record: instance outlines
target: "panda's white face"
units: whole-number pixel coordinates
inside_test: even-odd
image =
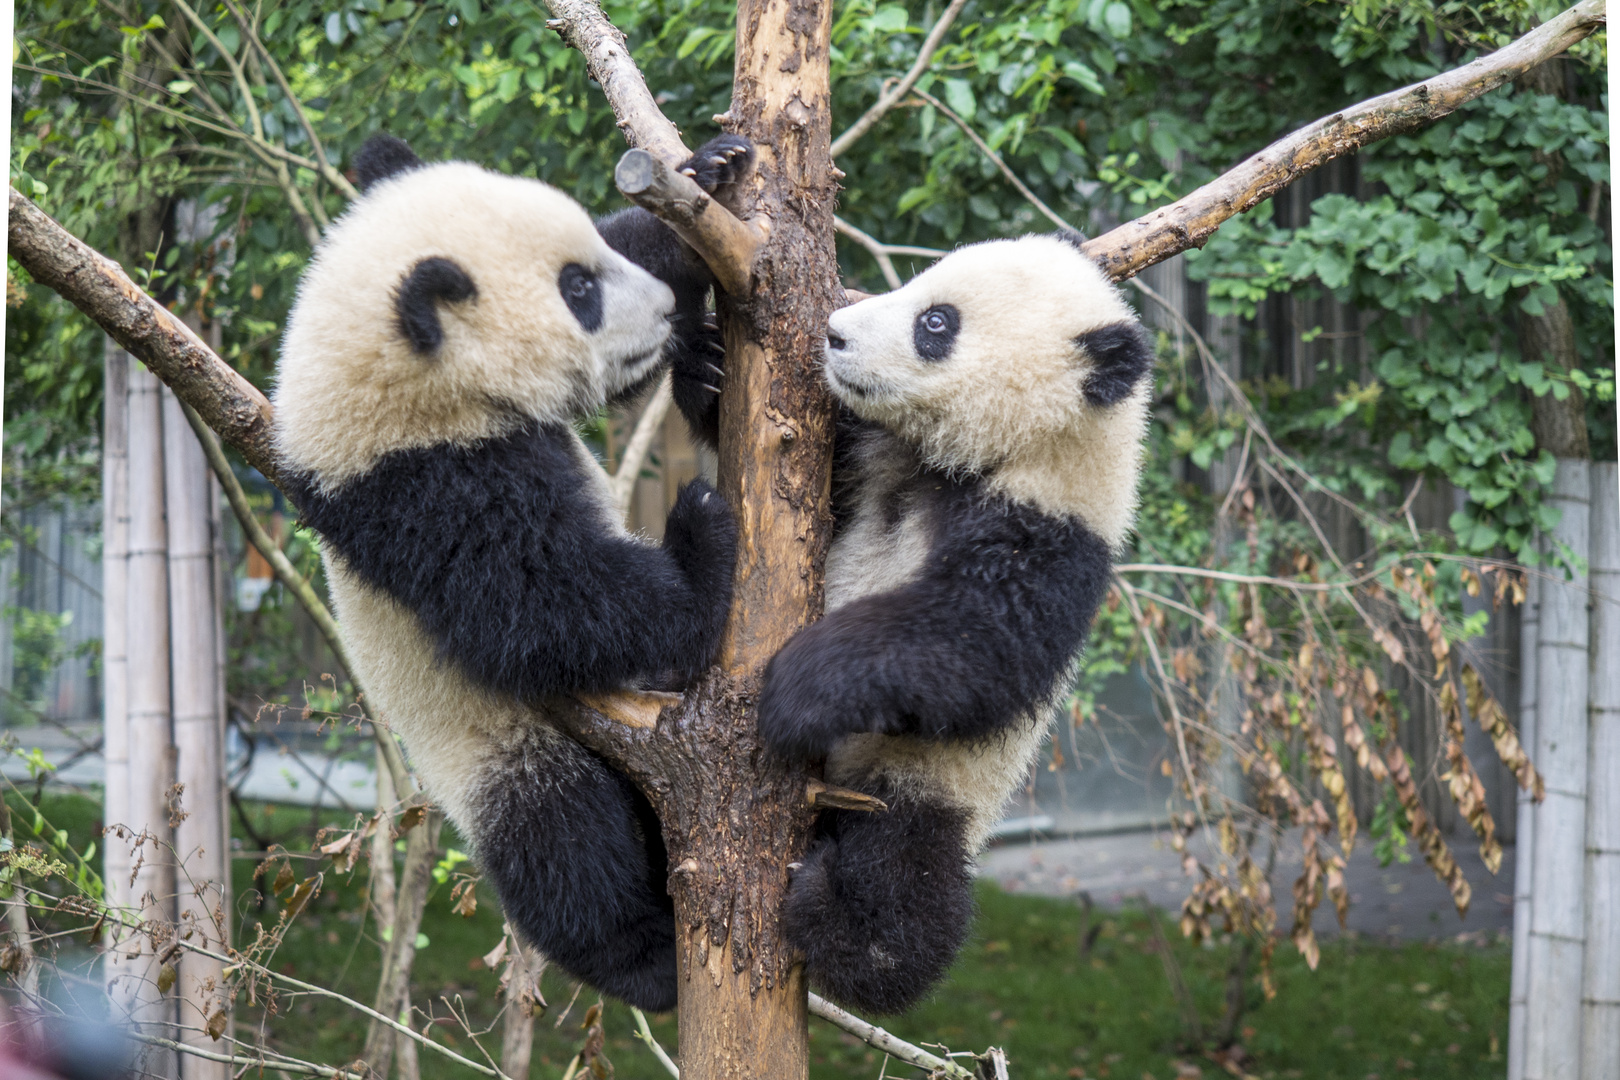
[[[1148,379],[1132,379],[1117,393],[1105,393],[1104,351],[1138,330],[1134,312],[1094,263],[1057,236],[1034,236],[978,243],[955,251],[900,289],[836,311],[829,321],[824,373],[832,391],[860,417],[879,423],[918,448],[931,465],[960,473],[995,474],[1010,494],[1058,512],[1082,514],[1111,544],[1121,541],[1132,517],[1139,447],[1145,424]],[[1139,355],[1145,347],[1132,335],[1126,351]],[[1085,495],[1088,483],[1099,497]]]
[[[279,447],[291,462],[331,485],[364,471],[391,450],[484,438],[528,417],[560,422],[593,410],[609,396],[645,378],[659,362],[675,301],[668,287],[606,246],[585,211],[568,196],[538,181],[502,176],[462,162],[414,168],[376,185],[329,230],[304,277],[285,333],[275,396]]]

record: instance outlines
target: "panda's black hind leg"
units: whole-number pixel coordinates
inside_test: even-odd
[[[652,808],[628,780],[569,739],[550,731],[540,732],[513,751],[485,778],[475,840],[480,865],[498,893],[508,918],[533,946],[566,971],[602,991],[648,1011],[668,1011],[676,1006],[676,966],[673,904],[666,892],[667,860]]]
[[[805,954],[808,980],[819,992],[844,1005],[874,1013],[898,1013],[914,1005],[941,980],[967,936],[973,913],[971,858],[964,841],[966,817],[960,810],[910,799],[882,789],[871,791],[890,803],[888,812],[833,811],[823,815],[820,837],[793,876],[785,911],[788,940]]]

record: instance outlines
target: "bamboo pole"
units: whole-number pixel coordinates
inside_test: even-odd
[[[128,380],[133,358],[109,337],[105,347],[102,488],[103,554],[103,729],[104,791],[103,821],[111,825],[128,819],[128,731],[126,601],[127,589],[129,514],[128,491]],[[112,837],[101,838],[107,903],[116,906],[128,903],[128,878],[131,867],[128,846]]]
[[[1536,741],[1533,757],[1545,781],[1546,799],[1533,810],[1533,894],[1528,955],[1525,1080],[1568,1080],[1579,1075],[1585,915],[1583,890],[1587,779],[1587,724],[1589,623],[1585,574],[1561,581],[1555,576],[1543,579],[1537,657]],[[1590,462],[1584,458],[1559,458],[1548,502],[1563,512],[1558,525],[1548,532],[1549,552],[1560,542],[1584,565],[1589,553]]]
[[[1517,812],[1515,836],[1515,874],[1507,1072],[1508,1080],[1524,1080],[1526,1049],[1527,998],[1529,983],[1529,947],[1534,875],[1533,870],[1535,803],[1534,791],[1519,787],[1517,791]],[[1540,577],[1533,574],[1528,577],[1525,597],[1520,609],[1520,692],[1518,734],[1521,745],[1534,752],[1536,733],[1537,654],[1539,637]]]
[[[124,824],[145,838],[135,855],[137,866],[130,902],[149,921],[173,922],[174,881],[167,795],[174,769],[169,676],[168,546],[160,382],[143,367],[132,365],[129,373],[128,492],[130,515],[127,595],[129,812]],[[159,971],[152,941],[137,937],[119,949],[126,958],[139,947],[126,972],[117,997],[131,1020],[154,1034],[165,1034],[173,1017],[157,987]],[[156,1075],[176,1075],[173,1061],[147,1062]]]
[[[175,825],[178,918],[182,929],[220,952],[227,946],[224,884],[228,865],[224,778],[223,722],[217,664],[215,580],[211,507],[217,503],[217,490],[207,461],[172,391],[163,388],[164,479],[167,511],[170,636],[170,671],[177,781],[183,786],[182,803],[186,815]],[[185,1043],[204,1049],[213,1044],[204,1031],[210,1017],[225,1006],[218,989],[225,983],[220,962],[192,952],[179,959],[176,1001]],[[181,1057],[181,1080],[225,1080],[229,1073],[227,1064],[189,1055]]]
[[[1591,469],[1592,503],[1590,569],[1592,587],[1586,855],[1586,951],[1583,993],[1582,1080],[1612,1080],[1620,1075],[1620,471],[1615,462],[1594,462]]]

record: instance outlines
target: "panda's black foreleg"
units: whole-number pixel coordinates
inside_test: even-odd
[[[668,1011],[677,1003],[673,904],[666,891],[667,863],[661,835],[650,806],[632,784],[583,748],[555,732],[543,732],[510,753],[487,778],[474,838],[479,862],[500,897],[507,917],[533,946],[565,970],[602,991],[649,1011]]]
[[[831,999],[859,1010],[895,1014],[915,1004],[943,978],[968,934],[973,912],[971,857],[965,843],[965,812],[885,790],[874,790],[890,804],[888,812],[831,811],[822,815],[820,837],[793,876],[785,912],[788,939],[806,955],[806,970],[811,985]]]

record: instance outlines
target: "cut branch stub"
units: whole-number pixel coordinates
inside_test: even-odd
[[[644,149],[631,149],[624,154],[615,170],[615,184],[628,199],[664,220],[704,259],[726,292],[739,296],[746,295],[751,284],[753,260],[764,239],[763,230],[752,224],[743,222],[714,200],[690,177],[678,173],[665,161]]]
[[[1384,138],[1419,129],[1561,53],[1602,27],[1606,19],[1604,0],[1584,0],[1504,48],[1420,83],[1373,98],[1317,121],[1276,142],[1187,196],[1085,243],[1081,249],[1118,282],[1189,248],[1202,246],[1224,221],[1264,201],[1308,171]]]
[[[271,443],[271,405],[265,395],[215,354],[191,329],[137,286],[117,262],[98,253],[72,235],[13,187],[9,194],[8,250],[36,281],[52,289],[80,309],[197,412],[206,423],[240,451],[248,463],[273,482],[278,478]]]

